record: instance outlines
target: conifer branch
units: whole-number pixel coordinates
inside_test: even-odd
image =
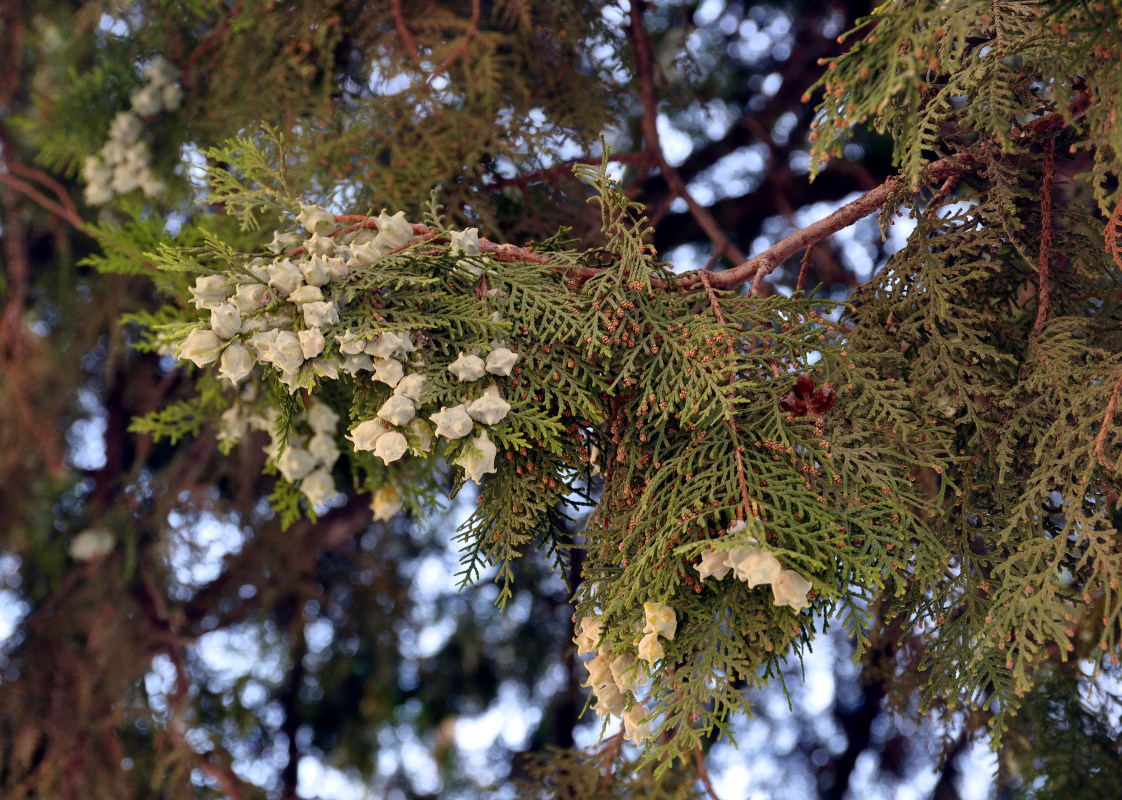
[[[479,241],[479,251],[493,256],[496,260],[544,265],[551,264],[550,260],[541,254],[530,249],[507,243],[496,243],[482,237]],[[333,238],[363,229],[378,230],[377,219],[359,215],[336,215],[334,219],[338,222],[351,222],[356,223],[329,234]],[[422,242],[433,241],[441,235],[422,223],[412,223],[411,227],[415,235],[421,238]],[[306,251],[302,246],[286,252],[286,256],[296,256]],[[411,242],[390,252],[391,255],[408,248],[416,246],[417,242]],[[590,277],[599,274],[600,270],[591,269],[585,277]],[[564,269],[568,273],[577,272],[583,274],[584,270]]]
[[[1050,288],[1049,281],[1052,235],[1053,237],[1052,212],[1052,188],[1054,173],[1054,140],[1050,138],[1044,142],[1044,153],[1041,207],[1041,226],[1039,252],[1037,265],[1038,275],[1038,298],[1037,313],[1029,339],[1030,347],[1037,342],[1048,316],[1050,308]]]

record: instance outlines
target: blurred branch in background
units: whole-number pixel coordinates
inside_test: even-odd
[[[1112,423],[1118,393],[1115,271],[1087,267],[1117,231],[1091,209],[1117,192],[1117,174],[1090,131],[1109,131],[1120,46],[1110,15],[1083,52],[1096,77],[1050,85],[1024,64],[1051,65],[1054,35],[1078,44],[1090,33],[1061,29],[1078,4],[962,4],[957,23],[900,25],[933,37],[922,53],[910,41],[860,83],[897,75],[905,84],[883,104],[841,90],[842,53],[894,32],[888,14],[942,14],[915,2],[885,9],[849,43],[841,39],[872,7],[868,2],[599,2],[347,0],[233,3],[84,0],[0,0],[0,794],[19,798],[568,797],[855,797],[1118,796],[1122,782],[1111,632],[1118,624],[1109,569],[1084,587],[1072,576],[1089,563],[1112,564],[1118,449]],[[194,309],[195,273],[156,270],[175,248],[205,276],[260,267],[249,254],[306,252],[307,245],[268,237],[313,202],[372,237],[400,209],[437,257],[478,228],[481,253],[512,269],[542,263],[569,277],[534,314],[563,316],[570,298],[613,298],[619,268],[605,248],[605,218],[572,168],[600,168],[604,140],[622,198],[642,204],[652,229],[636,255],[651,260],[650,289],[679,289],[688,322],[713,333],[681,347],[690,365],[708,364],[784,325],[738,329],[730,308],[758,310],[802,290],[821,336],[793,354],[749,348],[755,366],[809,413],[797,418],[734,394],[721,428],[749,452],[765,446],[732,415],[754,413],[808,435],[800,445],[769,441],[755,472],[736,449],[735,500],[719,513],[745,521],[795,509],[790,497],[753,505],[779,484],[768,467],[833,436],[849,469],[832,482],[888,505],[894,468],[916,520],[938,520],[946,594],[916,582],[828,600],[835,617],[785,616],[778,649],[806,646],[803,663],[761,660],[766,689],[736,681],[755,712],[726,720],[740,748],[688,719],[700,744],[663,770],[587,709],[589,670],[574,652],[575,592],[602,557],[588,546],[607,477],[626,474],[621,415],[595,432],[557,424],[588,478],[572,496],[549,494],[553,452],[519,453],[518,475],[535,473],[548,535],[518,545],[510,598],[501,597],[494,566],[461,592],[458,530],[481,499],[455,465],[338,460],[326,501],[311,504],[279,477],[270,420],[236,414],[278,388],[261,376],[235,389],[150,342],[153,331],[185,330],[163,303]],[[1028,36],[1024,54],[1002,59],[1009,85],[946,78],[957,60],[990,44],[1000,21],[1002,36]],[[1067,603],[1043,629],[999,645],[990,607],[1031,597]],[[862,533],[872,503],[847,508],[857,523],[812,531],[823,551],[886,545]],[[988,670],[969,712],[930,688],[951,681],[964,653]],[[1034,482],[1030,460],[1085,452],[1097,473],[1053,469],[1056,484]],[[925,554],[925,531],[899,524],[887,562],[907,568]],[[876,431],[809,406],[850,381],[849,406]],[[208,203],[203,177],[224,176],[260,204],[239,217],[236,193]],[[469,295],[491,322],[502,282],[486,271]],[[1023,704],[995,755],[987,750],[990,727],[1015,695]],[[1014,517],[1041,526],[1027,561],[1012,550]],[[812,183],[813,141],[823,131],[843,138]],[[362,296],[376,316],[408,289],[403,279]],[[623,381],[596,394],[616,413],[640,397]],[[819,565],[813,602],[854,578]],[[848,334],[882,349],[847,353],[834,365],[828,349]],[[363,469],[394,477],[395,498],[357,480]],[[134,419],[158,412],[174,436],[139,433]],[[923,117],[927,137],[902,154],[899,132]],[[284,392],[288,421],[310,411],[311,394]],[[632,307],[594,309],[627,337]],[[1004,486],[1030,486],[1017,498],[987,492],[998,461]],[[478,325],[476,306],[450,304],[460,326]],[[843,448],[889,465],[863,473]],[[703,594],[694,566],[682,573],[683,593]],[[1074,421],[1080,432],[1032,428],[1047,419]],[[1026,693],[1019,679],[1026,659],[1039,679]],[[416,282],[435,295],[459,276]],[[999,596],[1000,579],[1015,572],[1020,591]],[[988,224],[1001,241],[966,240]],[[671,410],[661,430],[688,428]],[[820,106],[801,100],[819,79]],[[989,121],[962,125],[965,106]],[[221,244],[230,264],[204,261]],[[993,101],[963,102],[989,86]],[[556,262],[572,246],[585,260]],[[998,434],[1026,429],[1018,444]]]

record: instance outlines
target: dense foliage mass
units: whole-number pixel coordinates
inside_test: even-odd
[[[935,795],[952,797],[956,760],[974,738],[991,737],[1003,790],[1055,797],[1085,786],[1106,797],[1122,780],[1114,701],[1122,604],[1115,512],[1122,448],[1114,413],[1122,390],[1120,347],[1122,36],[1114,3],[902,2],[839,11],[700,3],[652,8],[584,3],[338,3],[85,3],[11,8],[3,145],[5,422],[4,543],[24,619],[4,649],[1,782],[20,796],[295,796],[302,762],[334,763],[387,790],[478,792],[452,727],[515,688],[545,709],[520,785],[542,796],[715,794],[705,758],[799,661],[840,626],[866,676],[864,701],[836,712],[845,745],[811,745],[821,796],[844,796],[861,752],[875,746],[878,717],[932,715],[945,743]],[[66,391],[105,425],[104,454],[83,464],[80,425],[63,441],[52,426],[69,414]],[[881,265],[882,242],[867,244],[863,281],[855,267],[861,221],[878,212],[881,232],[906,229],[906,242]],[[571,749],[581,682],[607,737],[590,750]],[[207,646],[253,641],[258,665],[225,677]],[[425,565],[455,574],[463,597],[426,598]],[[434,790],[401,764],[416,740],[433,752]],[[433,526],[457,525],[458,570],[441,557]],[[688,158],[670,158],[667,129],[692,136]],[[739,158],[754,165],[738,190],[722,179]],[[817,190],[834,213],[801,218]]]

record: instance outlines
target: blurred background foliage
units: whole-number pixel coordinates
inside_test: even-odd
[[[659,777],[633,768],[635,752],[604,747],[578,755],[554,750],[595,745],[598,735],[574,655],[568,590],[540,553],[520,560],[516,597],[501,614],[489,579],[456,594],[458,557],[451,539],[469,496],[424,518],[372,522],[365,499],[351,496],[317,521],[282,530],[266,502],[273,478],[261,477],[261,440],[220,455],[211,429],[174,445],[127,433],[130,419],[191,393],[192,374],[171,361],[129,350],[137,332],[120,315],[159,304],[149,275],[102,274],[84,260],[101,252],[87,223],[154,224],[157,237],[197,218],[254,247],[270,232],[241,232],[221,210],[197,205],[202,150],[271,122],[290,137],[289,182],[341,214],[403,210],[414,219],[434,188],[454,224],[478,225],[492,241],[541,241],[567,226],[576,240],[595,243],[600,219],[570,169],[580,159],[597,161],[604,132],[627,192],[648,207],[660,256],[683,269],[738,261],[885,179],[890,172],[891,143],[860,133],[811,185],[806,138],[813,111],[799,99],[841,47],[836,38],[871,7],[865,2],[660,2],[643,15],[657,69],[658,143],[645,136],[628,6],[587,0],[401,1],[395,0],[0,0],[0,568],[0,796],[37,798],[465,797],[551,795],[685,796],[713,791],[723,797],[979,797],[1026,787],[1034,769],[1066,772],[1069,788],[1118,757],[1108,729],[1074,697],[1078,676],[1058,671],[997,763],[959,720],[918,723],[893,709],[914,709],[918,654],[907,642],[878,641],[857,667],[843,634],[822,638],[803,672],[794,664],[781,687],[759,697],[757,718],[737,723],[740,750],[715,745],[706,764],[684,764]],[[142,82],[141,68],[159,54],[176,66],[183,105],[144,118],[153,164],[168,186],[157,198],[84,204],[82,168]],[[837,300],[873,273],[902,237],[882,238],[868,219],[815,249],[806,284]],[[1036,754],[1076,741],[1098,753],[1093,769],[1060,758],[1041,768]],[[90,561],[71,556],[72,542],[88,530],[110,534],[112,551]],[[682,197],[682,184],[725,235],[708,234]],[[771,290],[791,291],[798,264],[774,272]]]

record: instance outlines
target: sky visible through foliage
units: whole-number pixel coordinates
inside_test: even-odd
[[[720,797],[752,800],[804,798],[814,792],[813,767],[821,766],[814,752],[811,765],[791,763],[793,749],[803,727],[811,726],[826,749],[844,750],[845,741],[826,713],[832,705],[852,703],[860,673],[852,667],[851,647],[837,628],[832,635],[822,638],[801,669],[792,663],[787,670],[789,700],[779,689],[761,694],[757,719],[741,719],[735,728],[739,749],[720,744],[710,756],[713,783]],[[523,750],[541,716],[540,703],[513,687],[482,713],[456,720],[454,739],[463,768],[480,786],[503,781],[505,772],[495,770],[494,749]],[[239,691],[249,707],[267,695],[260,686],[279,683],[284,676],[262,631],[253,626],[203,635],[196,645],[198,659],[215,680],[214,691]],[[443,552],[429,555],[409,566],[418,624],[400,634],[399,645],[405,660],[432,657],[450,636],[451,619],[441,617],[435,600],[455,596],[460,555],[450,536],[443,537]],[[225,556],[239,552],[245,538],[236,521],[208,516],[191,523],[173,514],[167,521],[174,538],[168,554],[174,577],[185,593],[207,584],[220,574]],[[760,146],[749,146],[729,154],[698,175],[688,187],[702,204],[742,194],[762,180],[768,168]],[[896,221],[882,250],[875,246],[881,233],[870,218],[838,233],[840,257],[861,283],[868,279],[888,255],[900,249],[915,223],[905,217]],[[695,151],[690,129],[702,129],[713,139],[725,134],[731,119],[718,102],[657,118],[662,147],[669,162],[678,167]],[[440,793],[441,785],[430,748],[402,725],[398,740],[386,742],[378,763],[389,775],[403,768],[417,793]],[[85,415],[73,421],[67,434],[69,463],[78,469],[95,470],[105,465],[105,420],[95,392],[82,390],[77,401]],[[353,800],[381,794],[309,755],[300,762],[300,795],[328,800]],[[773,217],[764,224],[764,231],[751,245],[749,256],[761,252],[795,229],[804,227],[860,196],[856,192],[835,203],[819,202],[796,210],[792,218]],[[963,800],[986,798],[994,757],[983,742],[977,742],[958,785]],[[786,18],[779,14],[763,31],[752,24],[740,47],[751,53],[771,52],[785,45]],[[892,800],[917,800],[927,796],[935,782],[935,772],[912,766],[910,777],[892,787]],[[720,16],[724,3],[706,0],[693,15],[699,29],[686,45],[701,64],[705,61],[704,27]],[[144,682],[154,704],[174,686],[174,671],[167,657],[157,656]],[[851,784],[854,796],[885,796],[874,763],[859,764]],[[0,592],[0,642],[26,610],[15,591]],[[708,256],[692,243],[667,252],[666,259],[680,272],[701,268]],[[248,756],[235,761],[236,772],[253,782],[267,783],[275,764]],[[588,711],[575,735],[578,746],[595,745],[603,732],[595,715]],[[331,627],[313,621],[304,631],[312,655],[332,643]],[[540,690],[546,696],[559,690],[564,680],[557,665],[541,677]],[[494,600],[493,570],[479,578],[482,589],[472,602],[488,605]],[[371,79],[387,95],[404,89],[409,82],[387,75]],[[462,518],[475,499],[468,494],[459,496],[446,513]],[[517,600],[504,612],[518,623],[525,622],[528,605]],[[929,736],[906,720],[898,721],[902,735]],[[183,155],[186,170],[198,170],[199,156],[188,148]],[[580,145],[562,143],[557,153],[565,158],[580,155]],[[791,158],[805,173],[809,165],[806,152],[796,151]],[[3,573],[13,576],[18,566],[9,555],[0,564]],[[764,95],[779,88],[776,73],[763,81]],[[119,24],[106,14],[101,25],[108,34]],[[835,299],[845,298],[848,288],[839,285],[829,290]],[[669,211],[684,214],[685,202],[678,198]],[[434,533],[421,531],[417,540],[427,540]],[[458,528],[458,521],[444,527],[445,532]],[[435,523],[418,520],[421,528]]]
[[[957,2],[962,14],[940,18],[944,4],[304,0],[246,8],[216,0],[0,0],[0,783],[37,800],[150,789],[172,798],[520,797],[519,781],[589,780],[606,790],[634,766],[639,786],[670,792],[678,779],[711,798],[1006,800],[1027,787],[1076,800],[1081,779],[1121,780],[1117,527],[1122,438],[1110,426],[1122,391],[1122,137],[1112,119],[1112,22],[1087,21],[1087,3]],[[777,566],[765,585],[707,575],[696,560],[768,557]],[[335,455],[317,462],[321,491],[279,459],[323,432]],[[202,296],[210,289],[232,315],[234,285],[262,291],[225,334]],[[428,445],[380,420],[395,397]],[[240,378],[206,368],[222,347],[249,360]],[[284,369],[270,352],[281,332],[296,341],[296,366]],[[347,362],[373,355],[400,370],[394,382]],[[313,242],[344,266],[313,281]],[[575,655],[569,637],[589,621],[605,634]],[[855,44],[841,34],[866,13],[877,34]],[[631,657],[645,680],[624,688],[616,663]],[[404,362],[418,397],[384,396],[400,379]],[[627,705],[623,726],[598,691],[606,685]],[[579,684],[605,658],[614,684]],[[441,433],[440,415],[458,409],[466,431]],[[314,406],[343,421],[324,432],[309,422]],[[484,371],[481,355],[505,352],[506,367]],[[780,599],[780,574],[805,586]],[[297,274],[286,290],[273,280],[287,264]]]

